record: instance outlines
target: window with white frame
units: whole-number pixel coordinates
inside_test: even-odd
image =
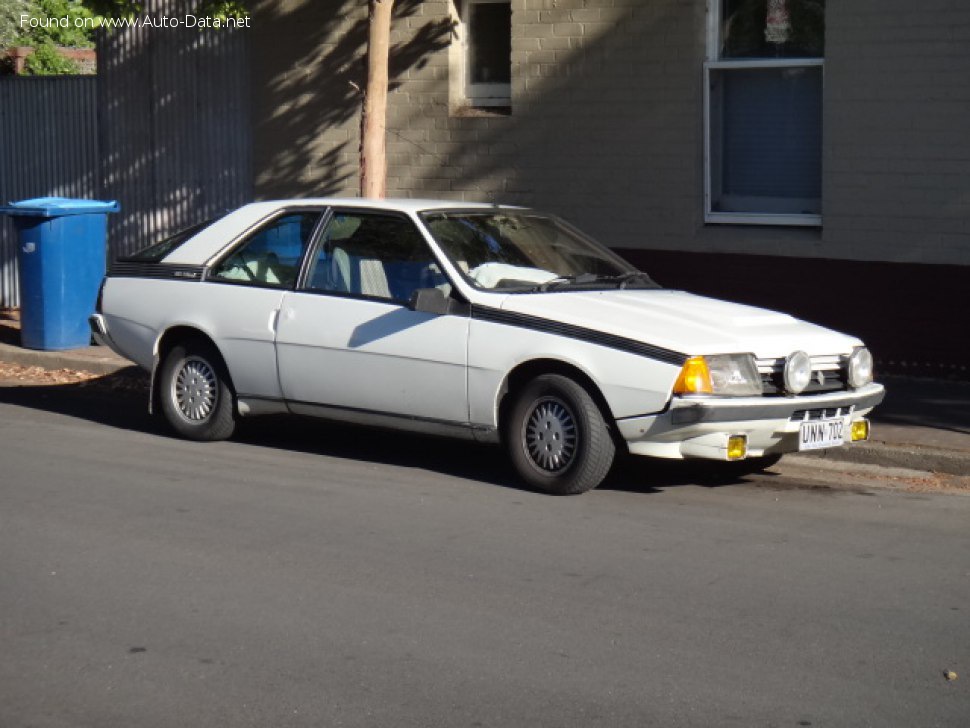
[[[709,52],[705,68],[705,92],[706,222],[791,225],[821,225],[822,96],[824,53],[824,0],[709,0]]]
[[[507,0],[456,0],[459,18],[458,34],[461,41],[461,105],[472,107],[508,107],[511,103],[511,2]]]

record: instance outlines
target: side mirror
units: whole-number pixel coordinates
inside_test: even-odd
[[[449,299],[445,297],[444,293],[440,290],[436,288],[422,288],[414,291],[408,303],[408,308],[412,311],[441,315],[450,313],[451,308]]]

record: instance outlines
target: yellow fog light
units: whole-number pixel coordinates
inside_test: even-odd
[[[728,437],[727,454],[727,460],[736,460],[745,459],[747,452],[747,440],[746,435],[736,435]]]
[[[674,394],[712,394],[712,388],[710,370],[703,356],[690,357],[684,364],[674,387]]]
[[[870,424],[868,420],[863,418],[852,422],[851,424],[850,433],[852,442],[865,441],[869,439],[870,431]]]

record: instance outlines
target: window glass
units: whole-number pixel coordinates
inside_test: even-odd
[[[721,18],[721,46],[719,54],[720,58],[745,58],[822,57],[824,52],[825,0],[723,0]]]
[[[593,288],[614,287],[620,280],[631,279],[626,284],[655,287],[649,278],[607,250],[589,240],[554,217],[513,212],[431,212],[422,216],[434,238],[455,265],[474,286],[484,289],[516,292],[531,291],[551,284],[584,286]]]
[[[466,42],[465,46],[465,94],[467,102],[476,107],[509,107],[511,96],[511,3],[503,0],[467,0],[463,19]]]
[[[822,68],[816,67],[737,69],[713,72],[711,108],[718,111],[720,125],[711,131],[718,137],[712,147],[721,154],[714,160],[711,203],[713,211],[734,212],[757,211],[774,214],[819,214],[821,193],[822,95]]]
[[[511,4],[506,2],[472,3],[469,9],[468,24],[469,46],[469,75],[471,83],[511,83]]]
[[[309,242],[319,217],[319,212],[300,212],[286,215],[275,220],[252,235],[215,268],[208,278],[262,286],[289,287],[295,283],[303,253]]]
[[[825,0],[710,0],[720,22],[712,37],[707,68],[707,198],[706,221],[719,223],[821,225],[822,124]]]
[[[416,289],[438,287],[447,295],[451,293],[451,287],[421,234],[411,221],[402,217],[369,212],[337,211],[324,233],[311,262],[306,284],[308,290],[354,295],[406,302]]]
[[[207,221],[184,229],[160,241],[138,251],[131,255],[118,258],[124,262],[159,263],[172,252],[204,228],[213,223],[217,217]]]

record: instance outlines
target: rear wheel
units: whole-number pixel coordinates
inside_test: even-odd
[[[186,341],[178,344],[169,351],[163,362],[159,377],[159,390],[162,410],[166,419],[176,432],[189,439],[207,441],[226,439],[232,435],[235,427],[233,408],[233,397],[227,372],[219,354],[211,345],[200,341]]]
[[[521,478],[531,486],[549,493],[563,495],[579,494],[598,486],[608,474],[615,455],[615,447],[602,412],[585,387],[563,375],[547,374],[535,378],[525,386],[515,399],[505,425],[504,439],[512,462]]]

